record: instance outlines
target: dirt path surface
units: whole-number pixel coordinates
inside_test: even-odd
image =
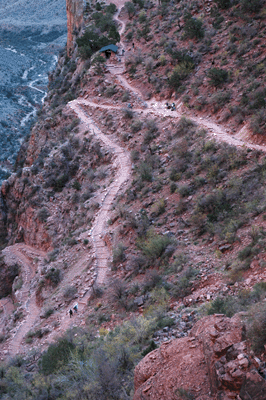
[[[19,325],[18,323],[12,332],[12,338],[9,342],[5,352],[11,356],[13,356],[20,352],[21,348],[21,343],[24,337],[33,325],[35,321],[39,316],[39,308],[36,304],[36,293],[33,288],[34,284],[34,278],[36,273],[36,269],[34,265],[34,259],[36,258],[40,259],[45,257],[46,253],[21,243],[8,247],[3,250],[3,254],[7,265],[13,265],[16,263],[20,266],[22,273],[21,275],[23,284],[20,290],[15,291],[16,301],[20,303],[25,317],[23,321]]]

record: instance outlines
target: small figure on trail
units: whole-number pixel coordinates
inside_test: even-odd
[[[131,103],[128,103],[127,107],[129,108],[133,108],[132,107]]]
[[[72,317],[73,313],[72,309],[70,309],[69,311],[70,319]]]
[[[134,41],[132,44],[132,48],[134,49]]]
[[[176,109],[175,104],[176,103],[172,103],[171,107],[171,111],[174,111]]]
[[[76,314],[78,310],[78,304],[76,303],[73,308],[75,312]]]
[[[169,103],[167,101],[165,105],[167,109],[170,109],[171,107]]]
[[[122,56],[124,56],[125,51],[126,50],[122,49]]]

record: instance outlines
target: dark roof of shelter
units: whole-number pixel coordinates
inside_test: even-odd
[[[118,48],[119,47],[113,44],[111,44],[106,46],[105,46],[100,49],[99,52],[102,52],[110,50],[114,52],[115,53],[117,52]]]

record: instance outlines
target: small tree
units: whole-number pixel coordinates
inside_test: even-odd
[[[185,37],[192,39],[194,38],[199,39],[204,37],[204,30],[202,21],[193,17],[192,16],[190,13],[187,13],[184,18],[185,22],[184,28],[185,32]]]
[[[212,85],[217,86],[215,87],[220,86],[226,82],[228,78],[228,72],[225,70],[217,68],[213,68],[208,71],[208,76],[210,79],[209,83]]]
[[[135,15],[136,10],[134,4],[131,2],[126,2],[125,4],[125,8],[127,12],[130,19]]]
[[[230,7],[232,5],[232,1],[230,0],[215,0],[216,4],[217,2],[218,7],[222,9],[226,9]]]

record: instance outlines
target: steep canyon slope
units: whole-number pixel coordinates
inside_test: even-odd
[[[19,390],[29,398],[36,398],[38,390],[48,391],[53,398],[143,399],[148,398],[205,399],[249,399],[262,400],[265,392],[265,338],[262,321],[265,315],[266,274],[265,269],[265,150],[263,134],[252,135],[252,108],[243,110],[248,120],[237,123],[233,112],[222,122],[223,106],[212,114],[211,107],[225,93],[233,111],[232,94],[240,83],[232,75],[216,87],[205,78],[195,89],[194,74],[201,74],[205,65],[212,69],[212,60],[220,71],[224,65],[217,65],[219,49],[214,61],[200,48],[199,39],[179,37],[186,29],[186,20],[192,25],[201,17],[208,28],[224,12],[223,34],[213,34],[213,43],[224,38],[229,19],[236,24],[245,16],[238,13],[246,2],[237,2],[229,12],[200,1],[186,10],[185,2],[158,4],[137,2],[124,5],[122,0],[115,7],[92,2],[86,6],[83,20],[78,7],[82,2],[67,3],[69,23],[77,29],[69,35],[68,54],[60,56],[56,70],[50,77],[49,93],[29,140],[20,151],[21,167],[2,185],[2,262],[17,269],[11,296],[1,300],[1,359],[12,358],[2,379],[0,390],[11,397],[12,364],[18,375],[28,377]],[[111,38],[117,37],[118,53],[106,58],[92,53]],[[199,88],[210,91],[210,100],[198,107]],[[88,46],[78,28],[87,25],[94,48]],[[256,13],[255,25],[263,31],[265,27]],[[67,312],[78,303],[78,312],[71,317]],[[175,102],[175,111],[166,108],[165,101]],[[148,353],[135,370],[135,388],[133,384],[134,365]],[[172,13],[180,15],[175,26],[171,17]],[[21,366],[17,357],[20,352],[24,361]],[[230,97],[223,85],[230,84]],[[261,69],[257,81],[265,79]],[[256,96],[252,91],[247,91],[246,97]],[[181,53],[176,49],[177,43],[183,46]],[[258,114],[264,109],[259,101]],[[122,36],[118,43],[117,28]],[[91,25],[98,36],[93,37]],[[73,41],[78,34],[77,45]]]

